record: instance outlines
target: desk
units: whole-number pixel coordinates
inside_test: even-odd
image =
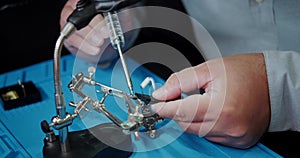
[[[45,136],[40,127],[41,120],[49,120],[56,114],[54,98],[53,71],[52,66],[53,62],[51,60],[0,75],[0,87],[16,84],[19,78],[22,82],[31,81],[35,84],[42,94],[42,101],[29,105],[10,110],[4,110],[1,104],[0,111],[0,157],[31,157],[38,158],[42,157],[43,139]],[[133,153],[131,157],[182,157],[271,157],[282,157],[259,143],[255,146],[246,150],[241,150],[227,147],[212,143],[204,139],[191,134],[184,133],[177,135],[172,134],[168,131],[163,131],[157,140],[153,140],[152,144],[159,143],[158,141],[170,140],[168,143],[162,143],[161,147],[153,150],[144,150],[139,145],[144,143],[143,140],[134,143],[136,149],[142,149]],[[72,55],[67,55],[62,57],[62,68],[61,72],[62,76],[63,90],[67,104],[75,99],[66,86],[71,80],[71,75],[80,71],[86,73],[89,65],[79,61]],[[123,73],[119,63],[109,69],[97,69],[95,76],[95,80],[104,84],[115,87],[122,90],[127,90]],[[132,73],[133,86],[138,93],[144,91],[139,86],[143,79],[149,76],[153,77],[155,81],[162,84],[163,80],[159,78],[145,68],[140,67]],[[76,118],[73,123],[69,128],[69,131],[76,131],[81,129],[85,129],[88,125],[83,119]],[[127,61],[130,70],[137,68],[138,64],[134,61],[129,59]],[[100,114],[92,118],[87,116],[87,120],[91,121],[93,119],[98,120],[103,117],[103,122],[108,121]],[[74,112],[72,107],[67,106],[67,111]],[[113,108],[110,110],[117,110]]]

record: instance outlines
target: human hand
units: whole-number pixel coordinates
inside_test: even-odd
[[[98,14],[92,20],[87,26],[81,29],[76,31],[69,37],[65,40],[64,45],[71,53],[77,55],[77,56],[93,63],[98,62],[98,58],[101,54],[101,46],[103,45],[105,38],[108,38],[109,36],[105,21],[102,15]],[[76,7],[78,0],[68,0],[62,10],[61,14],[60,23],[61,29],[63,28],[66,23],[68,17],[73,11]],[[116,54],[107,54],[103,56],[101,56],[101,60],[104,61],[110,60],[116,56]]]
[[[157,112],[161,117],[170,118],[174,120],[187,132],[202,136],[211,141],[225,145],[238,148],[247,148],[253,146],[267,129],[270,121],[270,106],[266,71],[263,54],[257,53],[239,55],[211,60],[197,66],[185,69],[177,73],[172,74],[166,82],[164,86],[154,92],[153,97],[160,100],[171,100],[179,97],[182,93],[187,93],[201,88],[206,90],[204,94],[194,94],[179,100],[159,103],[152,106],[153,110]]]

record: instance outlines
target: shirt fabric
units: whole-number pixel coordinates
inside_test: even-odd
[[[182,0],[188,14],[194,18],[204,26],[213,38],[223,56],[227,56],[237,54],[253,52],[263,52],[265,59],[268,80],[269,92],[271,107],[271,121],[268,131],[276,131],[293,130],[300,131],[300,50],[300,0],[290,0],[288,1],[280,0],[193,0]]]

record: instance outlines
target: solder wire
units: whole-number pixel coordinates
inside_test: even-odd
[[[121,47],[123,47],[125,43],[124,37],[118,17],[117,13],[115,12],[111,13],[109,12],[104,14],[107,26],[109,31],[110,37],[110,41],[113,47],[118,51],[119,55],[122,65],[126,79],[127,84],[130,92],[133,96],[134,93],[132,83],[128,70],[123,54]]]

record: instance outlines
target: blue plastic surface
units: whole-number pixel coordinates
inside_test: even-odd
[[[29,154],[24,149],[16,140],[10,132],[4,125],[1,121],[0,124],[0,157],[3,158],[25,158],[30,157]]]
[[[0,157],[31,157],[38,158],[42,157],[43,140],[45,136],[40,127],[40,121],[45,120],[50,121],[51,118],[56,115],[54,96],[53,73],[53,60],[44,62],[21,69],[0,75],[0,87],[16,84],[18,80],[24,81],[33,81],[42,94],[42,101],[34,104],[6,111],[0,106]],[[162,131],[158,139],[146,142],[142,140],[136,141],[134,143],[136,150],[131,157],[143,157],[147,158],[160,157],[248,157],[282,157],[260,143],[250,149],[242,150],[226,147],[213,143],[194,135],[185,133],[177,135],[170,134],[173,129],[172,121],[170,121],[170,126]],[[71,80],[71,75],[80,71],[86,73],[89,65],[77,59],[72,55],[67,55],[62,58],[62,76],[63,90],[67,104],[71,101],[76,100],[76,97],[68,90],[67,85]],[[116,64],[115,66],[108,69],[97,69],[95,77],[98,82],[123,90],[127,92],[127,88],[123,71],[120,64]],[[135,91],[145,93],[145,90],[142,90],[139,85],[147,76],[153,77],[155,81],[162,84],[164,81],[153,74],[130,59],[127,59],[127,63],[130,69],[135,71],[132,74]],[[92,113],[84,117],[75,119],[73,123],[69,128],[69,131],[76,131],[104,122],[110,122],[107,118],[98,113],[96,114]],[[113,113],[122,118],[126,118],[126,113],[116,104],[117,100],[108,100],[107,108]],[[66,111],[73,112],[73,108],[68,106]],[[152,145],[154,150],[148,150],[147,147]],[[164,144],[159,144],[162,142],[168,142]],[[153,147],[158,146],[157,150]]]

